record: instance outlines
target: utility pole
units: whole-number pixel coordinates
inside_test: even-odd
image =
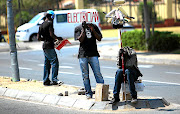
[[[12,77],[13,77],[12,80],[16,82],[19,81],[20,81],[19,72],[18,62],[17,57],[17,52],[15,40],[15,34],[14,23],[14,19],[12,7],[12,0],[7,0],[7,17],[8,25],[9,39],[10,51],[11,61]]]

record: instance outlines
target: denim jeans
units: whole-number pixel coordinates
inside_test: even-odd
[[[124,82],[123,71],[122,69],[118,69],[116,72],[115,79],[115,83],[113,92],[114,96],[115,99],[118,100],[119,100],[119,95],[121,87],[121,83],[123,83]],[[126,77],[127,75],[127,80],[128,82],[130,91],[132,98],[137,98],[137,92],[136,92],[134,83],[135,81],[134,74],[135,76],[135,71],[134,71],[131,69],[126,69],[125,72]]]
[[[80,67],[82,72],[83,83],[85,87],[86,93],[87,94],[91,95],[92,97],[93,93],[91,89],[90,81],[89,76],[89,64],[91,67],[93,72],[97,83],[103,83],[104,85],[104,80],[100,71],[99,60],[98,61],[98,56],[95,56],[93,57],[79,58]]]
[[[53,82],[57,82],[58,81],[57,77],[59,68],[59,64],[57,56],[55,49],[43,49],[45,58],[44,65],[44,73],[43,80],[44,84],[46,84],[50,83],[49,76],[51,67],[52,65],[52,80]]]

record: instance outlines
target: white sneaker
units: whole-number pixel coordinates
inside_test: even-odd
[[[87,100],[88,99],[92,98],[92,96],[88,94],[86,96]]]
[[[137,103],[137,99],[133,98],[132,97],[131,103]]]

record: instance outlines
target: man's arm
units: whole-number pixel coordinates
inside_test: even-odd
[[[54,33],[53,23],[50,23],[49,32],[51,37],[55,40],[55,39],[62,40],[64,39],[61,37],[57,37]]]
[[[38,41],[43,41],[44,40],[41,36],[40,26],[39,29],[37,36]]]
[[[96,25],[93,26],[92,24],[89,26],[92,32],[98,41],[101,41],[102,37],[102,35],[100,31]]]

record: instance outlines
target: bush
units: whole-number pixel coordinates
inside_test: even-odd
[[[132,31],[128,31],[123,33],[122,36],[122,40],[123,46],[128,46],[134,48],[132,49],[141,50],[146,50],[146,44],[145,46],[146,42],[145,37],[145,33],[140,30],[134,30]]]
[[[137,50],[147,50],[146,45],[146,41],[148,44],[148,49],[149,51],[164,52],[169,52],[180,48],[180,35],[174,34],[171,33],[173,32],[162,32],[156,31],[154,32],[154,36],[151,36],[147,41],[145,38],[145,33],[140,30],[136,30],[132,31],[125,32],[122,34],[122,38],[123,46],[128,46],[133,48]]]
[[[180,37],[176,34],[172,34],[172,32],[161,32],[155,31],[154,36],[151,36],[149,40],[148,41],[148,48],[150,51],[165,52],[169,52],[179,48],[180,44]]]

